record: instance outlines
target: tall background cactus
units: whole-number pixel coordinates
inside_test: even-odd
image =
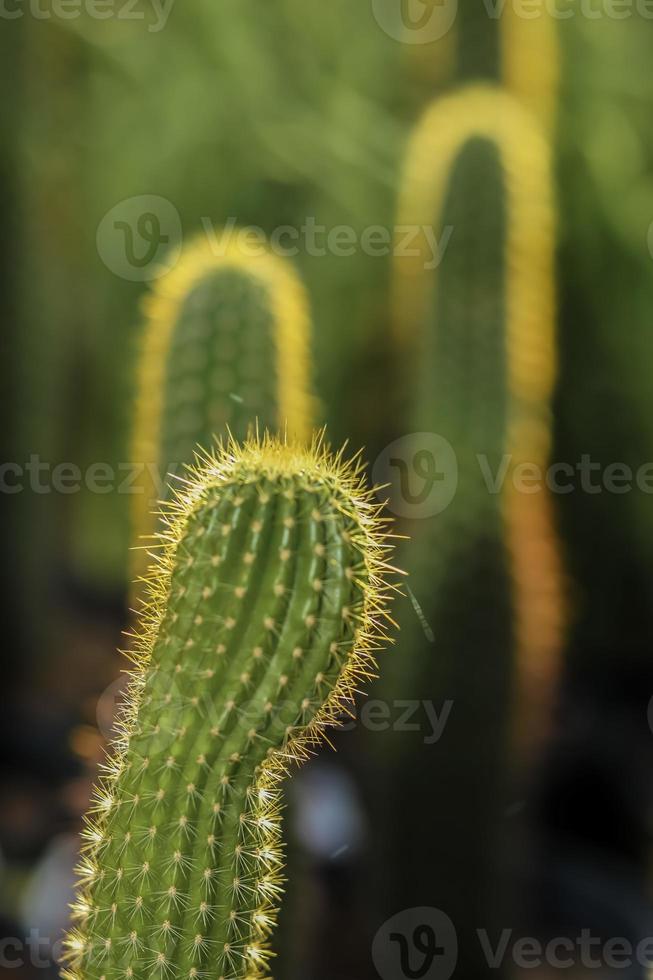
[[[303,286],[290,264],[260,245],[256,254],[248,255],[240,242],[238,228],[224,231],[224,242],[204,235],[185,249],[179,264],[156,284],[145,305],[146,321],[140,360],[133,454],[137,466],[143,466],[140,493],[134,496],[134,529],[139,536],[152,531],[152,501],[167,495],[168,473],[192,461],[197,447],[210,447],[215,439],[229,433],[242,440],[254,426],[284,431],[302,441],[309,440],[315,407],[311,393],[310,318],[308,299]]]
[[[403,366],[403,387],[416,393],[407,408],[409,432],[436,432],[451,443],[459,469],[439,474],[444,481],[458,480],[454,496],[445,511],[428,518],[410,520],[410,507],[395,495],[411,538],[403,555],[419,616],[410,602],[402,602],[400,653],[381,682],[383,693],[404,700],[431,699],[439,710],[446,698],[454,703],[441,743],[424,745],[424,732],[394,739],[395,746],[421,763],[396,772],[394,819],[402,822],[393,863],[401,901],[437,905],[450,915],[458,929],[461,976],[481,975],[487,967],[473,935],[474,923],[500,921],[502,878],[494,864],[495,842],[511,792],[510,756],[528,755],[546,733],[559,660],[562,620],[560,563],[546,487],[535,494],[521,494],[512,482],[522,463],[538,465],[544,475],[550,443],[550,401],[555,372],[554,226],[549,151],[546,139],[526,109],[506,91],[487,85],[469,87],[435,102],[418,125],[408,148],[397,223],[415,228],[434,223],[438,240],[449,225],[453,232],[436,273],[428,270],[429,248],[423,240],[413,257],[396,258],[396,341]],[[402,801],[414,798],[424,777],[439,787],[435,812],[407,811]],[[504,473],[494,492],[487,483]],[[420,842],[413,850],[403,846],[410,839]]]
[[[75,908],[81,925],[70,938],[71,966],[67,976],[90,980],[122,974],[131,977],[263,976],[281,888],[280,807],[279,780],[294,763],[300,762],[351,701],[356,684],[370,675],[387,616],[386,541],[377,508],[363,488],[359,468],[327,455],[318,442],[309,450],[267,438],[239,447],[233,442],[190,474],[186,488],[168,509],[163,550],[150,575],[150,603],[140,622],[131,656],[136,662],[120,742],[97,794],[87,830],[88,852],[80,868],[82,884]]]

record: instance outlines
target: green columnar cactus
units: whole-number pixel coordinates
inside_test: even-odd
[[[544,488],[538,494],[516,493],[512,477],[520,463],[546,467],[550,441],[550,401],[555,373],[554,227],[549,148],[545,137],[526,109],[508,94],[490,86],[473,86],[433,104],[418,127],[408,154],[400,204],[399,223],[419,227],[435,214],[440,234],[449,225],[453,233],[437,276],[428,271],[429,246],[423,241],[414,256],[398,258],[396,268],[398,342],[418,379],[411,425],[416,430],[437,431],[449,439],[459,459],[458,489],[452,505],[431,524],[435,536],[452,533],[451,549],[464,550],[461,535],[474,537],[495,521],[496,532],[510,555],[517,649],[518,691],[530,706],[529,729],[539,728],[531,710],[548,702],[548,686],[555,674],[562,616],[558,559],[551,524],[550,501]],[[449,558],[420,532],[411,548],[415,555],[421,546],[430,572],[426,579],[437,604],[444,603],[436,578],[450,576]],[[499,472],[504,453],[510,465],[501,488],[491,493],[487,478]],[[477,453],[488,456],[483,467]]]
[[[458,12],[457,77],[459,82],[466,81],[498,81],[501,73],[501,62],[500,19],[489,15],[486,5],[469,0],[462,0]],[[505,9],[501,8],[501,18]]]
[[[457,482],[454,498],[442,512],[407,524],[410,537],[404,559],[420,616],[404,601],[401,616],[403,653],[385,678],[385,690],[404,700],[433,699],[438,710],[448,698],[452,711],[440,744],[424,743],[424,731],[395,741],[412,766],[397,763],[394,819],[403,823],[394,836],[402,848],[392,864],[398,869],[397,904],[431,904],[447,910],[459,931],[461,975],[482,976],[486,970],[471,925],[492,924],[492,910],[498,908],[496,870],[488,865],[507,772],[508,744],[523,752],[546,728],[552,687],[557,676],[561,621],[559,563],[546,488],[535,494],[516,493],[512,479],[519,464],[546,465],[550,436],[550,399],[554,373],[554,234],[548,143],[522,104],[492,86],[474,86],[434,103],[418,126],[407,153],[398,224],[419,228],[434,221],[438,241],[448,225],[453,231],[439,268],[430,271],[428,244],[424,241],[413,257],[397,257],[397,343],[413,395],[408,431],[437,433],[449,441],[457,457],[457,472],[440,470],[440,479]],[[405,800],[414,796],[425,773],[443,790],[435,813],[406,813]],[[421,842],[411,862],[402,843],[411,837]],[[422,490],[416,469],[413,489]]]
[[[280,780],[292,764],[303,760],[351,699],[357,682],[370,675],[387,616],[386,539],[376,507],[362,485],[359,467],[329,456],[317,441],[309,451],[265,437],[239,448],[233,441],[193,469],[174,503],[168,505],[162,552],[149,576],[150,600],[137,631],[132,656],[136,663],[122,735],[88,819],[88,849],[81,866],[81,883],[75,909],[80,923],[68,940],[70,963],[65,976],[77,980],[224,977],[256,977],[264,975],[281,887]]]
[[[555,126],[558,96],[560,61],[557,21],[544,4],[537,18],[524,18],[515,4],[509,3],[503,7],[500,20],[501,76],[505,87],[526,105],[546,130],[552,132]]]
[[[231,433],[235,439],[244,439],[255,424],[273,431],[284,431],[303,442],[309,440],[315,407],[310,394],[310,319],[306,291],[288,262],[265,250],[248,255],[241,245],[237,229],[226,230],[221,247],[204,236],[186,248],[177,266],[157,282],[145,305],[146,320],[139,371],[133,457],[139,467],[145,464],[138,494],[134,495],[133,525],[137,535],[151,534],[156,526],[151,511],[152,502],[168,494],[166,475],[193,461],[195,449],[212,445],[213,439]]]
[[[444,9],[449,4],[458,7],[450,29],[433,43],[406,45],[410,65],[416,74],[426,82],[432,95],[452,85],[485,82],[499,84],[522,101],[548,131],[552,131],[555,124],[560,62],[557,24],[553,15],[543,7],[538,16],[526,19],[515,4],[510,3],[498,6],[494,15],[487,5],[473,0],[444,0]]]

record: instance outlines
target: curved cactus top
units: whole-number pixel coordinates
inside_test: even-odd
[[[546,454],[548,447],[549,402],[555,377],[555,302],[554,249],[555,233],[549,144],[537,123],[518,100],[492,85],[474,85],[438,100],[428,108],[411,139],[405,164],[399,207],[399,223],[418,227],[442,224],[442,211],[457,158],[471,140],[484,140],[496,148],[501,169],[506,214],[503,288],[505,300],[508,390],[520,410],[512,414],[511,424],[529,425],[524,441],[531,461],[534,443]],[[432,259],[432,247],[421,234],[414,244],[413,253],[395,259],[397,341],[412,345],[423,326],[435,283],[436,292],[439,272],[426,272]],[[513,432],[513,444],[521,442],[518,433]],[[457,232],[452,228],[452,243]],[[542,426],[542,408],[546,416]]]
[[[359,467],[330,456],[318,441],[308,450],[267,437],[238,447],[233,441],[200,461],[167,509],[162,551],[149,578],[149,596],[133,646],[134,671],[121,738],[89,817],[76,913],[80,924],[69,938],[70,964],[66,976],[78,980],[222,977],[258,977],[264,973],[281,885],[279,780],[293,763],[304,760],[327,726],[336,723],[358,683],[374,671],[374,651],[384,637],[387,618],[386,537],[377,506],[363,487]]]
[[[474,85],[434,102],[418,125],[408,148],[397,223],[420,228],[434,225],[440,243],[448,227],[451,236],[438,268],[432,269],[433,245],[421,236],[412,255],[395,258],[397,339],[417,373],[414,428],[441,432],[453,443],[459,465],[456,497],[434,530],[440,545],[423,534],[431,584],[435,565],[447,581],[462,564],[449,556],[441,540],[449,533],[454,554],[464,549],[463,536],[476,541],[495,535],[498,554],[504,546],[510,554],[511,596],[518,653],[516,705],[539,717],[529,725],[515,722],[522,734],[546,727],[551,688],[555,680],[564,618],[560,562],[549,496],[544,488],[536,494],[519,492],[512,477],[520,463],[545,471],[551,442],[551,399],[555,375],[555,231],[549,142],[530,112],[514,97],[490,85]],[[483,459],[493,475],[507,462],[501,492],[491,493],[478,460]],[[445,593],[432,586],[442,603]]]
[[[309,304],[304,287],[289,262],[260,245],[255,255],[243,249],[238,229],[228,230],[214,241],[204,235],[188,245],[176,267],[156,282],[144,305],[146,320],[137,382],[138,388],[132,455],[138,465],[146,464],[139,494],[135,495],[134,525],[139,534],[152,530],[151,503],[169,492],[153,485],[153,478],[161,481],[170,470],[193,461],[196,448],[211,446],[216,436],[244,439],[255,424],[273,431],[285,432],[302,442],[310,440],[315,409],[311,393]]]

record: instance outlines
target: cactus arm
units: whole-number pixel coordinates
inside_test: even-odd
[[[214,436],[225,436],[227,429],[238,439],[244,439],[255,422],[272,431],[287,431],[291,437],[308,442],[316,408],[310,392],[310,314],[305,289],[289,263],[267,250],[251,256],[244,253],[235,230],[225,237],[220,251],[206,236],[188,245],[177,266],[158,281],[144,303],[145,323],[137,380],[138,391],[133,441],[133,458],[139,466],[146,464],[134,499],[133,522],[137,535],[149,534],[155,529],[150,505],[162,495],[153,475],[161,481],[171,467],[192,462],[196,447],[211,445]]]
[[[281,886],[280,781],[291,765],[304,759],[352,696],[356,683],[374,668],[373,652],[385,633],[387,586],[385,579],[387,545],[377,508],[362,487],[359,469],[329,456],[316,442],[309,451],[267,438],[238,448],[235,443],[202,460],[167,511],[164,546],[149,580],[150,596],[134,639],[135,664],[121,740],[88,820],[88,850],[81,867],[82,879],[76,909],[80,924],[69,938],[70,963],[65,976],[79,980],[121,977],[251,977],[264,975]]]

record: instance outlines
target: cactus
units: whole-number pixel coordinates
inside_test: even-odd
[[[75,911],[80,923],[68,939],[70,963],[64,976],[78,980],[166,977],[254,977],[264,975],[281,886],[280,780],[292,764],[302,761],[351,700],[357,682],[370,675],[387,618],[386,537],[377,507],[363,487],[360,466],[330,456],[317,439],[309,450],[265,436],[239,447],[233,442],[201,459],[166,510],[163,548],[149,576],[149,597],[130,653],[135,663],[120,743],[97,792],[86,831],[88,849],[80,867],[81,881]]]
[[[289,263],[266,250],[256,255],[245,255],[236,229],[226,231],[222,251],[206,236],[189,245],[176,267],[158,281],[145,303],[146,320],[139,371],[133,457],[139,466],[146,464],[134,502],[133,524],[136,535],[145,536],[155,529],[150,504],[168,491],[163,478],[182,465],[192,462],[197,447],[211,446],[214,436],[223,437],[228,430],[236,439],[244,439],[255,423],[272,431],[284,431],[302,441],[309,440],[315,407],[310,394],[310,320],[305,290]]]
[[[548,143],[529,114],[510,95],[489,86],[475,86],[433,104],[415,133],[407,159],[400,209],[400,223],[419,226],[432,214],[440,225],[454,228],[435,288],[423,268],[429,254],[426,243],[412,258],[399,258],[396,266],[398,343],[412,351],[420,350],[421,378],[412,422],[414,429],[438,430],[452,442],[461,467],[457,497],[450,509],[432,527],[440,536],[451,519],[454,552],[460,547],[459,533],[478,534],[492,513],[498,534],[511,552],[519,673],[517,704],[528,703],[531,729],[540,727],[531,713],[547,704],[559,646],[562,617],[559,565],[547,493],[517,494],[510,477],[517,465],[528,462],[545,468],[550,444],[550,400],[555,372],[554,228]],[[475,453],[487,453],[495,474],[505,452],[511,461],[503,494],[488,494]],[[448,573],[445,553],[426,544],[427,562]],[[436,330],[423,330],[434,310]],[[431,594],[439,594],[429,575]]]
[[[508,748],[527,754],[545,729],[558,667],[562,614],[559,560],[547,493],[520,494],[510,480],[519,462],[545,465],[550,441],[550,398],[554,375],[554,233],[548,143],[526,109],[505,92],[485,85],[471,87],[434,103],[417,128],[408,150],[397,223],[417,228],[434,222],[438,241],[447,225],[454,229],[438,270],[429,272],[430,249],[425,241],[417,243],[414,256],[396,258],[396,345],[413,399],[408,431],[435,432],[449,440],[458,459],[457,490],[447,509],[407,526],[410,538],[403,560],[419,613],[405,601],[400,614],[402,654],[382,677],[385,692],[410,701],[451,699],[454,706],[440,745],[424,744],[422,733],[393,740],[402,757],[394,764],[395,804],[391,811],[397,841],[395,903],[435,905],[446,910],[458,927],[461,975],[483,975],[488,966],[478,959],[471,923],[486,922],[499,905],[496,869],[487,864],[506,785]],[[436,814],[406,813],[405,800],[413,798],[427,770],[434,783],[445,788]],[[490,492],[476,454],[484,454],[490,475],[500,473],[505,453],[511,460],[500,492]],[[421,842],[411,861],[401,843],[411,837]]]
[[[424,81],[432,95],[454,84],[467,84],[481,82],[499,84],[525,104],[548,132],[555,127],[560,65],[557,23],[553,15],[543,6],[536,17],[525,18],[515,4],[510,3],[500,6],[494,16],[488,6],[471,1],[461,3],[450,28],[441,38],[428,44],[406,45],[409,65],[416,75]],[[444,0],[444,10],[448,3],[456,4],[456,0]]]
[[[552,132],[555,126],[558,95],[560,61],[557,24],[547,6],[543,5],[538,17],[531,19],[521,16],[515,5],[508,2],[502,10],[500,28],[502,78],[506,88],[527,106],[547,132]]]

